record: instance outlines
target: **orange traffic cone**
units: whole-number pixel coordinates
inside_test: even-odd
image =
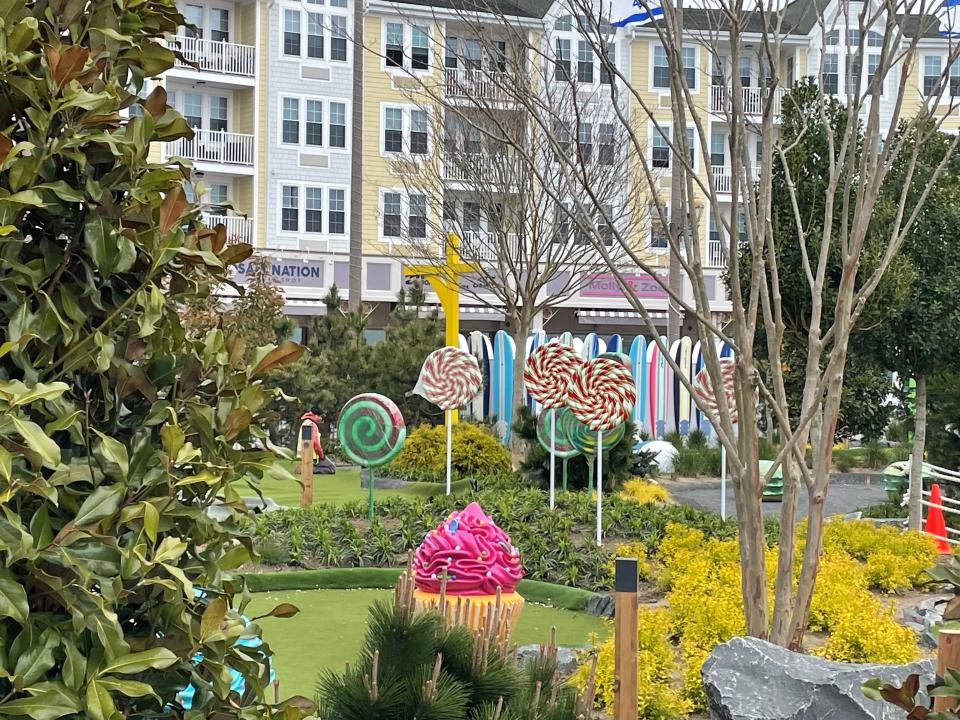
[[[950,547],[946,540],[947,536],[945,521],[942,509],[942,502],[939,484],[935,483],[931,486],[930,504],[926,521],[925,528],[926,533],[935,537],[937,546],[939,552],[945,554],[950,552]]]

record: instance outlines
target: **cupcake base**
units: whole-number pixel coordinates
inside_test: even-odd
[[[441,611],[448,623],[465,625],[475,630],[487,628],[497,634],[513,631],[525,600],[516,592],[487,595],[454,596],[449,594],[431,593],[416,589],[413,595],[416,610],[420,612],[430,610]]]

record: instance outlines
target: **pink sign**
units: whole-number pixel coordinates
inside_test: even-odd
[[[596,274],[587,277],[581,291],[581,295],[587,297],[622,297],[623,293],[615,276],[611,274]],[[623,278],[633,291],[634,295],[639,298],[654,299],[665,299],[669,296],[653,276],[645,274],[625,274]]]

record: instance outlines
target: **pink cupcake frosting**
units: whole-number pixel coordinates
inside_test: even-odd
[[[439,593],[441,580],[445,572],[447,577],[446,592],[453,596],[494,595],[499,587],[503,593],[511,593],[523,575],[519,552],[511,543],[509,536],[495,524],[478,503],[472,502],[462,511],[455,511],[434,530],[430,531],[415,552],[415,587],[424,592]]]

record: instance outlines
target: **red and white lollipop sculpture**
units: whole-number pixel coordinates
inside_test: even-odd
[[[566,404],[568,388],[582,362],[573,348],[562,344],[556,339],[535,349],[528,359],[522,376],[528,392],[546,410],[562,407]],[[556,411],[551,416],[551,426],[550,431],[551,443],[549,505],[551,509],[555,506]]]
[[[412,392],[422,396],[445,411],[446,437],[446,495],[451,494],[452,411],[472,400],[480,390],[482,383],[482,376],[477,359],[471,354],[450,345],[434,351],[425,359],[417,384]]]
[[[604,430],[611,430],[624,422],[630,417],[637,398],[636,389],[631,373],[622,363],[610,358],[598,357],[584,364],[574,376],[568,389],[567,405],[578,420],[597,432],[597,509],[596,540],[598,547],[602,542],[602,434]]]

